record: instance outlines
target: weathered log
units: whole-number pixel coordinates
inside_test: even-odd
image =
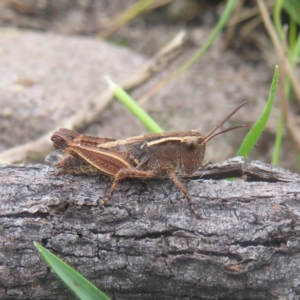
[[[114,299],[291,299],[295,299],[300,292],[300,176],[278,168],[256,162],[246,165],[240,160],[233,160],[221,165],[210,166],[192,179],[181,179],[191,195],[196,209],[205,219],[199,220],[192,215],[185,199],[169,179],[139,180],[125,180],[120,183],[109,207],[101,208],[98,203],[109,193],[111,181],[104,176],[80,176],[66,175],[56,176],[53,168],[40,165],[23,166],[19,165],[5,165],[0,168],[1,200],[0,205],[0,299],[73,299],[73,295],[50,270],[34,248],[33,241],[39,242],[77,270]],[[231,176],[235,174],[250,176],[255,182],[244,181],[208,180],[202,178]],[[229,171],[226,163],[233,169]]]

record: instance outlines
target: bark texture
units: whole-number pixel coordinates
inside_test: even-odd
[[[73,295],[50,270],[34,248],[33,241],[39,242],[77,270],[114,299],[298,299],[300,292],[300,176],[281,169],[255,162],[247,166],[236,159],[239,168],[236,172],[256,180],[251,182],[243,180],[233,182],[201,179],[181,179],[192,197],[196,210],[206,219],[198,220],[190,212],[186,200],[169,179],[142,180],[125,180],[120,183],[109,207],[101,208],[98,203],[109,193],[111,181],[104,176],[80,176],[66,175],[56,176],[53,168],[41,165],[22,166],[18,165],[8,165],[0,167],[1,196],[0,201],[0,299],[73,299]],[[211,166],[197,177],[208,177],[213,169],[223,169],[218,166]]]

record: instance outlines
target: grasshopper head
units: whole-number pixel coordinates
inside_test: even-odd
[[[215,131],[219,128],[239,110],[243,106],[248,102],[244,102],[234,110],[222,121],[203,137],[199,131],[193,130],[184,133],[180,144],[180,168],[183,175],[187,176],[191,176],[202,164],[204,158],[205,152],[205,147],[207,142],[213,138],[219,135],[232,130],[239,128],[244,127],[244,125],[232,127],[218,132]]]
[[[67,129],[62,128],[52,134],[51,139],[53,142],[54,147],[58,150],[64,152],[71,154],[73,154],[72,151],[70,151],[69,147],[72,142],[79,134]]]
[[[200,132],[195,130],[190,130],[192,131],[184,132],[185,136],[181,139],[180,146],[180,167],[181,171],[184,176],[191,176],[202,164],[205,152],[205,147],[204,138]]]

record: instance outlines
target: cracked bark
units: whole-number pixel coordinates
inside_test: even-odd
[[[100,209],[99,202],[109,192],[111,181],[104,176],[76,176],[68,175],[56,176],[53,168],[40,165],[23,166],[9,165],[0,167],[1,198],[0,213],[0,234],[1,238],[0,259],[0,299],[72,299],[73,295],[49,269],[39,256],[33,245],[33,241],[39,242],[76,269],[114,299],[235,299],[295,299],[300,293],[300,176],[281,169],[255,162],[245,166],[240,160],[231,160],[222,165],[211,166],[191,179],[181,179],[191,195],[196,209],[206,220],[198,220],[190,213],[186,200],[169,179],[142,180],[124,180],[119,186],[108,208]],[[203,177],[224,177],[234,174],[245,175],[257,181],[251,182],[242,180],[232,182],[220,180],[207,180]]]

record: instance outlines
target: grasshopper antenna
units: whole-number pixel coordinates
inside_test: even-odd
[[[210,131],[205,135],[202,144],[205,144],[210,140],[218,135],[222,134],[224,133],[235,129],[244,127],[244,125],[237,126],[229,128],[219,132],[215,133],[218,128],[219,128],[229,119],[242,107],[248,102],[246,101],[241,104],[235,109],[222,121],[217,125]]]

